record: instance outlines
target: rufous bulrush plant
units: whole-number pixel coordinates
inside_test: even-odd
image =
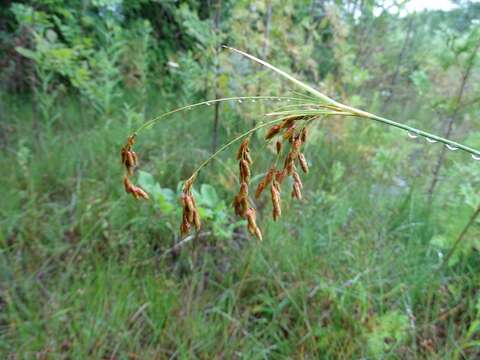
[[[137,199],[149,199],[148,193],[131,182],[130,178],[138,164],[138,157],[132,149],[138,134],[145,129],[149,128],[156,122],[175,113],[218,102],[237,101],[277,100],[283,102],[294,102],[293,104],[266,114],[267,120],[241,134],[222,146],[196,169],[184,184],[180,201],[183,211],[180,232],[185,237],[194,227],[197,232],[201,227],[200,217],[192,191],[193,186],[199,172],[223,151],[241,140],[237,153],[239,190],[233,199],[232,205],[236,215],[246,220],[248,231],[260,240],[264,237],[257,223],[257,211],[249,195],[253,164],[250,148],[250,134],[266,127],[265,141],[274,145],[276,158],[268,169],[265,169],[265,174],[258,184],[254,194],[256,199],[262,196],[266,189],[270,190],[273,220],[277,221],[282,215],[282,195],[285,191],[282,187],[286,178],[290,176],[292,186],[289,191],[293,199],[302,200],[303,185],[299,170],[307,175],[309,171],[309,165],[303,150],[308,140],[308,128],[314,125],[317,120],[335,116],[355,117],[374,121],[406,131],[411,138],[424,138],[430,143],[441,143],[451,150],[461,150],[470,154],[476,160],[480,160],[480,152],[464,145],[406,125],[345,105],[334,100],[272,65],[249,54],[233,48],[225,48],[246,57],[270,69],[310,94],[312,98],[295,97],[256,96],[252,97],[234,97],[211,100],[185,106],[168,112],[148,121],[127,138],[127,143],[121,148],[121,160],[125,169],[124,182],[125,191]]]
[[[133,175],[135,169],[138,163],[138,158],[136,154],[132,149],[135,143],[135,139],[136,135],[135,134],[128,137],[126,145],[122,147],[121,152],[121,161],[125,169],[125,173],[123,181],[125,192],[131,194],[136,199],[143,199],[148,200],[149,198],[148,194],[144,190],[138,186],[135,186],[131,181],[129,177]]]

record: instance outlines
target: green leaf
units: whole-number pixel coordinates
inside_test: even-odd
[[[156,191],[160,191],[161,190],[159,184],[155,181],[154,177],[150,173],[143,171],[138,171],[138,182],[141,187],[148,192],[153,193]]]
[[[206,184],[202,184],[201,187],[201,195],[202,203],[208,207],[212,208],[216,207],[215,206],[218,202],[218,196],[213,186]]]
[[[17,46],[19,47],[15,47],[15,50],[23,56],[25,57],[36,61],[37,59],[37,53],[29,49],[23,47]]]
[[[368,340],[368,346],[371,353],[377,357],[381,357],[384,353],[392,348],[397,343],[401,343],[406,339],[407,335],[408,324],[409,324],[407,316],[397,311],[392,311],[377,318],[374,323],[370,332]]]

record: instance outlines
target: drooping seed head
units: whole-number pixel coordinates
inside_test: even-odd
[[[298,182],[294,182],[293,187],[292,193],[292,197],[297,199],[300,200],[302,199],[302,196],[300,184]]]
[[[307,174],[309,170],[308,164],[306,159],[303,153],[300,153],[298,157],[300,165],[304,173]]]
[[[305,126],[302,130],[301,135],[301,139],[302,143],[306,143],[307,137],[307,129]]]
[[[292,175],[296,168],[294,161],[295,159],[295,153],[291,152],[287,155],[287,156],[285,160],[284,167],[284,169],[288,175]]]
[[[249,151],[248,151],[244,153],[244,158],[250,165],[253,164],[253,161],[250,155]]]
[[[271,186],[271,194],[272,206],[273,208],[272,213],[274,221],[278,221],[277,220],[281,215],[280,193],[279,188],[279,184],[275,181],[274,180]]]
[[[133,183],[131,182],[127,176],[124,176],[124,186],[126,193],[131,193],[134,187]]]
[[[287,175],[287,171],[284,169],[282,170],[278,170],[275,175],[275,180],[279,183],[277,184],[281,184]]]
[[[239,163],[240,177],[240,181],[248,183],[250,181],[251,171],[250,173],[249,163],[245,160],[241,160]]]
[[[274,177],[276,171],[275,167],[272,167],[267,173],[264,177],[259,183],[255,193],[255,197],[258,199],[264,190],[270,183]]]
[[[249,145],[249,138],[245,138],[240,145],[238,150],[237,153],[237,157],[236,155],[237,160],[245,159],[244,158],[244,153],[249,151],[248,147]]]
[[[281,128],[283,129],[287,129],[291,127],[294,123],[295,121],[300,119],[302,117],[300,116],[291,116],[291,117],[284,119],[281,124]]]
[[[258,239],[260,241],[264,240],[263,239],[262,233],[259,227],[258,226],[253,230],[255,231],[255,235]]]
[[[282,149],[282,142],[278,140],[276,142],[276,151],[277,155],[280,154],[280,153]]]
[[[292,175],[294,179],[294,182],[299,184],[301,190],[303,188],[303,184],[299,175],[295,170],[294,172],[293,170]]]
[[[149,200],[149,195],[141,188],[137,186],[134,186],[133,193],[134,197],[137,199],[144,198],[142,199]]]
[[[273,126],[268,130],[268,131],[265,137],[265,140],[268,140],[272,138],[280,132],[282,128],[282,125],[278,124]]]
[[[136,139],[136,135],[134,133],[133,135],[129,136],[127,140],[128,151],[129,149],[130,151],[130,149],[135,143]]]
[[[196,209],[195,208],[194,215],[194,222],[195,228],[197,232],[200,231],[201,227],[201,222],[198,210]]]
[[[261,241],[263,237],[261,232],[256,223],[256,216],[255,209],[254,209],[250,207],[247,211],[245,215],[247,220],[248,229],[251,234],[254,235]]]
[[[191,193],[191,189],[194,181],[195,180],[195,176],[193,176],[186,180],[183,189],[183,193],[185,194],[189,194]]]
[[[244,197],[248,197],[248,190],[249,188],[247,182],[242,182],[240,185],[240,189],[239,194]]]
[[[295,129],[295,125],[291,125],[284,133],[283,138],[286,140],[290,141],[293,137]]]
[[[187,235],[188,235],[190,229],[190,225],[187,218],[186,217],[184,213],[182,222],[180,226],[181,237],[182,236],[183,237]]]
[[[132,158],[134,167],[135,166],[139,165],[138,164],[138,157],[136,153],[136,151],[135,153],[132,149],[132,151],[130,151]]]
[[[302,144],[301,137],[301,136],[296,135],[293,140],[292,147],[292,151],[295,151],[293,152],[298,153],[300,149]]]

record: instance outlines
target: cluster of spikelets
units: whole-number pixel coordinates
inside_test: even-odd
[[[293,180],[291,196],[301,201],[302,195],[302,182],[297,169],[297,163],[304,173],[308,173],[308,165],[304,155],[301,150],[307,139],[307,127],[311,120],[334,115],[362,118],[375,121],[407,131],[410,137],[425,137],[430,143],[441,142],[451,150],[460,149],[470,154],[476,160],[480,160],[480,151],[421,130],[339,103],[272,65],[249,54],[233,48],[225,47],[270,69],[314,96],[315,104],[300,104],[304,109],[289,110],[267,114],[273,116],[285,116],[252,129],[225,145],[202,164],[186,182],[183,189],[181,200],[183,211],[182,223],[180,229],[183,236],[187,235],[193,227],[198,231],[200,230],[200,218],[191,189],[198,172],[204,166],[221,151],[260,128],[272,125],[267,132],[266,137],[267,142],[276,138],[275,146],[277,154],[277,158],[258,185],[254,197],[259,198],[264,190],[269,187],[271,196],[273,211],[273,220],[278,220],[281,215],[281,187],[286,177],[290,176]],[[249,139],[245,138],[238,151],[237,156],[239,163],[239,177],[240,189],[233,202],[235,213],[239,216],[247,220],[249,232],[261,240],[263,235],[256,223],[256,212],[254,207],[250,205],[249,188],[252,161],[249,148]],[[177,109],[163,114],[145,123],[132,135],[128,138],[127,143],[121,150],[122,163],[126,169],[124,180],[125,191],[131,194],[136,199],[149,199],[148,194],[142,189],[132,183],[129,179],[138,163],[138,159],[132,148],[135,142],[135,137],[139,130],[148,128],[156,121],[180,111],[203,105],[210,105],[210,100]],[[223,98],[214,101],[240,100],[243,98]],[[283,166],[277,166],[280,158],[284,158]],[[288,145],[288,152],[284,155],[281,150]],[[260,99],[263,97],[254,97]]]
[[[136,154],[132,149],[132,148],[135,143],[135,135],[130,135],[127,140],[127,144],[121,149],[121,159],[122,163],[125,168],[126,172],[123,179],[125,191],[130,194],[136,199],[142,199],[148,200],[149,198],[148,194],[144,190],[138,186],[134,185],[129,178],[129,177],[133,175],[134,171],[138,164],[138,158]]]
[[[272,216],[276,222],[282,214],[281,203],[281,188],[285,178],[291,175],[293,182],[291,196],[301,201],[303,184],[297,169],[297,163],[304,173],[308,173],[308,165],[305,157],[301,150],[307,139],[307,128],[308,120],[312,120],[317,116],[311,115],[298,115],[285,118],[278,124],[271,127],[266,133],[265,140],[270,141],[276,138],[275,147],[278,159],[271,166],[257,186],[255,194],[257,200],[269,186],[272,204]],[[253,163],[250,153],[248,137],[241,143],[236,156],[239,166],[239,190],[234,198],[233,205],[236,215],[246,220],[248,231],[260,240],[262,239],[262,233],[256,222],[256,211],[249,198],[249,188],[251,176],[251,167]],[[180,229],[182,236],[186,236],[194,227],[197,232],[201,229],[200,217],[192,191],[192,187],[196,177],[196,173],[185,182],[180,199],[183,211]],[[135,134],[127,139],[126,145],[121,149],[121,159],[126,171],[124,178],[125,191],[130,194],[136,199],[149,199],[148,194],[138,186],[134,185],[129,178],[133,173],[138,163],[138,157],[132,149],[135,142]],[[288,150],[284,156],[283,166],[278,167],[277,162],[282,156],[283,149],[288,146]]]
[[[270,192],[272,204],[272,216],[275,221],[281,217],[281,188],[285,178],[291,175],[293,182],[291,194],[294,199],[302,200],[302,181],[297,170],[297,163],[304,173],[308,173],[308,165],[305,157],[301,150],[307,139],[307,133],[306,120],[311,120],[316,116],[302,115],[288,117],[279,124],[272,126],[267,132],[265,139],[269,141],[277,137],[275,145],[277,156],[277,160],[282,157],[282,151],[286,142],[289,147],[284,157],[284,163],[282,167],[277,167],[276,162],[271,166],[257,186],[255,193],[255,198],[259,198],[266,188],[270,187]],[[251,166],[253,162],[250,154],[249,143],[249,138],[245,138],[239,147],[236,158],[239,165],[239,190],[234,198],[233,205],[236,215],[246,220],[248,231],[260,240],[262,239],[262,233],[256,222],[256,209],[250,204],[249,193],[249,188],[251,176]],[[181,226],[181,235],[187,235],[193,224],[198,232],[200,225],[200,220],[195,205],[195,201],[190,190],[195,178],[193,175],[185,184],[182,195],[183,219]],[[300,122],[304,123],[302,127],[298,126]]]
[[[198,233],[201,227],[201,223],[199,214],[194,197],[192,194],[191,189],[194,181],[194,177],[192,177],[186,181],[184,185],[181,197],[181,202],[183,210],[182,221],[180,228],[180,230],[183,237],[188,234],[193,225]]]

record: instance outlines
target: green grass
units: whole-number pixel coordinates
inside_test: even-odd
[[[296,204],[283,195],[284,215],[277,224],[269,219],[271,208],[266,200],[259,201],[259,222],[266,236],[261,244],[249,238],[240,226],[228,240],[207,236],[191,242],[173,255],[162,256],[175,242],[180,218],[169,231],[163,225],[165,218],[148,203],[135,202],[123,193],[119,150],[132,125],[118,113],[108,124],[86,113],[81,117],[74,101],[65,103],[60,122],[36,135],[31,125],[30,107],[20,103],[9,106],[11,134],[1,143],[2,197],[0,212],[0,351],[4,358],[118,358],[245,358],[249,359],[278,358],[474,358],[480,356],[478,290],[480,267],[475,254],[453,267],[437,272],[440,259],[429,241],[439,227],[435,210],[426,208],[422,183],[428,180],[428,175],[414,176],[402,155],[386,169],[369,150],[369,141],[382,142],[373,124],[354,142],[318,129],[305,153],[312,163],[311,172],[305,179],[305,201]],[[137,144],[141,169],[151,172],[163,187],[175,188],[209,154],[211,109],[205,108],[159,124]],[[229,205],[235,190],[234,176],[224,168],[236,169],[226,153],[220,163],[210,164],[198,183],[211,183]],[[258,138],[252,144],[255,160],[254,171],[265,168],[273,156],[262,148]],[[239,131],[238,118],[233,110],[226,108],[223,141]],[[402,171],[409,186],[397,186],[390,180]],[[350,134],[355,125],[346,124],[340,131]],[[160,112],[168,104],[157,104],[151,112]]]

